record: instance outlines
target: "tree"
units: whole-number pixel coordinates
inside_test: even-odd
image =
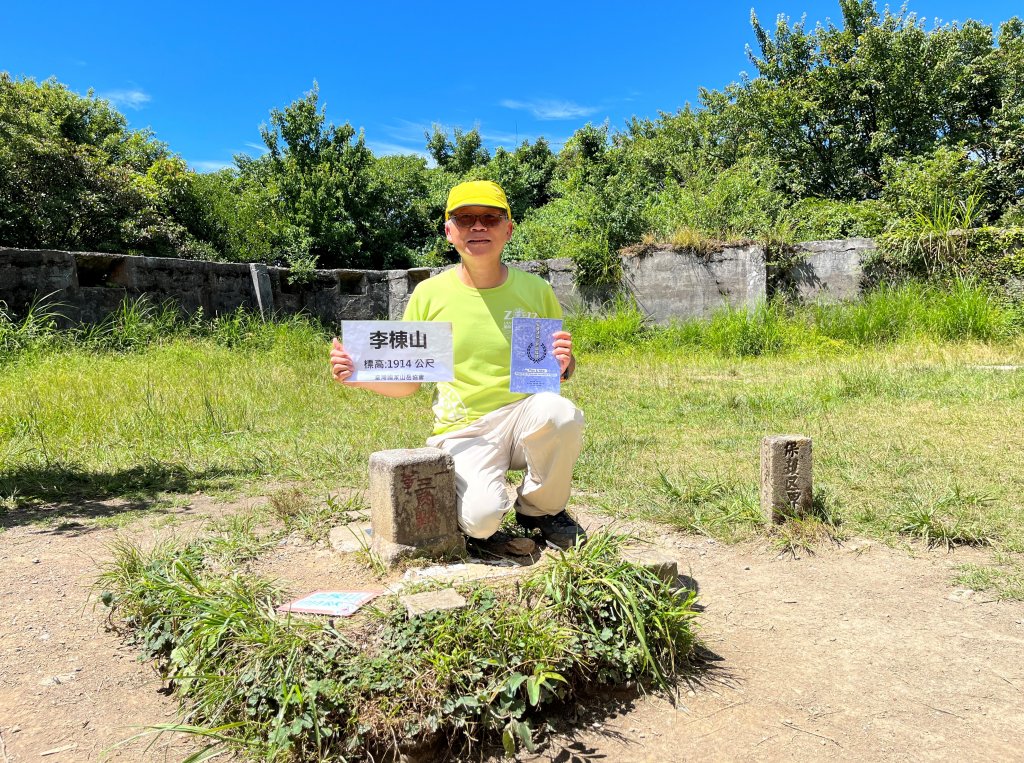
[[[91,96],[81,97],[53,79],[38,83],[31,79],[16,80],[0,72],[0,243],[11,246],[132,252],[178,256],[205,256],[211,251],[174,218],[170,196],[176,192],[159,182],[185,167],[148,131],[128,131],[125,119],[105,101]],[[183,196],[176,203],[187,206]],[[187,182],[176,186],[180,191]]]
[[[976,22],[942,26],[928,32],[914,14],[879,14],[874,0],[840,0],[842,27],[830,23],[808,32],[802,22],[791,24],[784,16],[778,19],[774,35],[768,33],[753,13],[751,18],[760,54],[749,53],[760,76],[744,83],[735,100],[750,121],[754,152],[772,156],[784,170],[791,193],[846,199],[876,198],[882,190],[882,166],[885,160],[926,153],[939,144],[976,146],[990,127],[1000,101],[998,73],[989,60],[993,44],[991,28]]]
[[[433,124],[431,133],[424,133],[427,140],[426,147],[438,168],[455,175],[464,176],[475,168],[485,165],[491,159],[488,151],[482,144],[482,138],[477,128],[465,132],[456,126],[453,131],[454,139],[450,139],[447,133],[439,125]]]

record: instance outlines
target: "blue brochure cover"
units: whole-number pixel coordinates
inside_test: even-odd
[[[553,352],[553,333],[562,330],[562,319],[523,318],[515,317],[512,322],[511,363],[511,373],[510,392],[533,393],[548,391],[560,393],[560,365]]]

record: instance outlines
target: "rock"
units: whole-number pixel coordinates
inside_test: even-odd
[[[467,600],[450,587],[439,590],[407,595],[399,597],[399,601],[406,607],[410,619],[430,612],[457,609],[467,606]]]
[[[354,553],[370,547],[372,539],[372,528],[370,522],[362,522],[343,525],[332,528],[329,534],[328,539],[330,546],[339,553]]]
[[[68,673],[70,674],[57,675],[46,678],[40,681],[38,685],[42,686],[61,685],[69,682],[75,679],[75,673]]]
[[[655,549],[634,549],[628,548],[623,550],[622,556],[624,560],[649,570],[662,580],[670,583],[674,582],[678,576],[678,564],[677,560]]]

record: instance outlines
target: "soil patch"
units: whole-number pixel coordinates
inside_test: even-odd
[[[593,698],[575,719],[551,719],[561,730],[540,755],[522,755],[522,761],[606,761],[852,759],[1012,759],[1020,756],[1019,739],[1024,720],[1024,602],[1000,602],[982,593],[956,589],[950,584],[956,565],[989,558],[981,551],[907,551],[857,539],[796,560],[755,544],[730,546],[657,528],[633,527],[679,558],[680,570],[698,584],[704,608],[700,631],[707,650],[702,670],[673,702],[658,696]],[[0,533],[0,596],[6,605],[0,617],[0,763],[35,760],[46,751],[52,761],[97,761],[107,749],[113,760],[180,760],[198,748],[190,738],[164,736],[148,749],[149,739],[110,749],[143,726],[176,721],[178,707],[150,666],[139,661],[136,650],[107,629],[105,607],[94,606],[88,590],[117,532],[142,540],[161,534],[196,533],[206,519],[250,508],[260,499],[220,503],[195,495],[174,509],[141,517],[119,530],[87,516],[69,523],[15,524]],[[395,580],[379,580],[355,559],[337,556],[326,542],[311,544],[293,534],[261,559],[258,572],[280,578],[296,595],[322,588],[382,586]],[[91,508],[103,516],[116,514],[116,503]],[[54,515],[76,513],[53,506]]]

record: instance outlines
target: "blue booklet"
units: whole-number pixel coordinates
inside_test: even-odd
[[[511,373],[510,392],[533,393],[548,391],[559,393],[561,372],[559,363],[553,352],[553,333],[562,330],[562,319],[523,318],[515,317],[512,322],[511,363]]]

